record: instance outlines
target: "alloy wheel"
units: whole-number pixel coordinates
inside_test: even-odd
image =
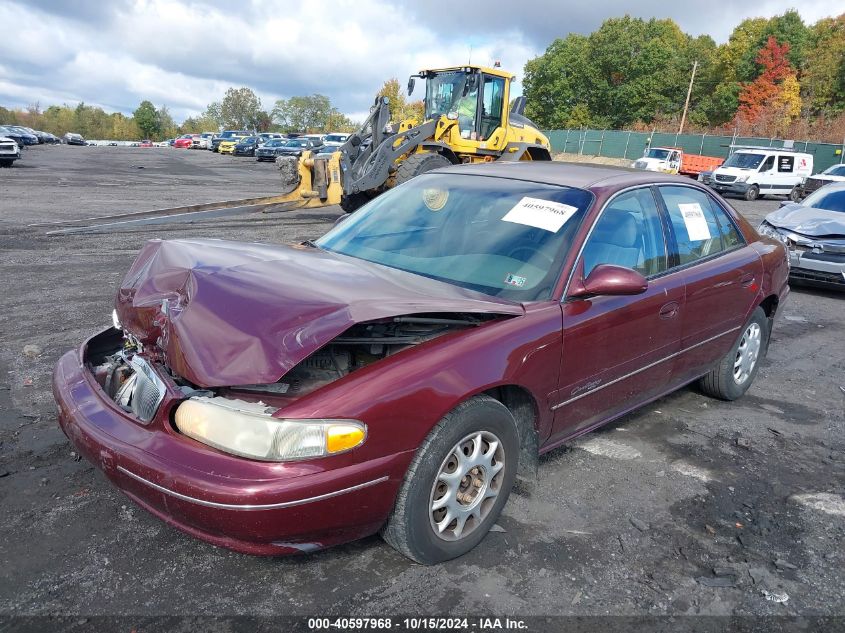
[[[453,446],[440,466],[431,490],[429,515],[431,527],[439,538],[448,541],[460,540],[478,528],[492,509],[501,490],[504,476],[505,455],[502,443],[494,434],[486,430],[469,434]]]

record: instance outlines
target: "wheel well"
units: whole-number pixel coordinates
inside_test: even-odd
[[[459,158],[451,148],[444,144],[438,143],[424,143],[420,146],[426,150],[431,152],[440,154],[446,158],[453,164],[458,164],[461,162]]]
[[[522,387],[514,385],[504,385],[486,391],[485,394],[497,400],[507,407],[514,418],[517,424],[520,441],[519,476],[530,479],[536,479],[537,475],[539,459],[539,439],[538,426],[539,418],[537,404],[531,393]]]
[[[551,156],[549,150],[543,147],[530,146],[526,149],[526,153],[528,153],[532,160],[537,161],[551,161]]]
[[[770,295],[761,302],[760,306],[764,311],[769,319],[773,319],[778,307],[779,301],[777,295]]]

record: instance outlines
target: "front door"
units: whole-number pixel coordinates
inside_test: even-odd
[[[668,227],[664,224],[651,188],[644,187],[619,194],[608,202],[592,230],[582,251],[574,273],[585,278],[598,264],[616,264],[637,270],[649,280],[648,288],[645,293],[633,296],[605,296],[564,298],[562,323],[563,343],[560,388],[553,396],[554,420],[552,441],[558,441],[634,407],[662,391],[670,379],[674,356],[679,348],[682,316],[685,310],[685,287],[682,276],[669,270],[667,242]]]

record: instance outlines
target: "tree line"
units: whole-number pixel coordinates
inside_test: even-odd
[[[0,106],[0,124],[22,125],[61,136],[68,132],[75,132],[92,139],[133,140],[145,139],[162,140],[189,133],[216,132],[225,129],[240,129],[254,131],[303,132],[353,131],[358,126],[333,106],[327,96],[317,94],[277,100],[269,112],[263,108],[260,98],[248,87],[232,88],[228,89],[222,99],[211,103],[200,115],[186,118],[181,124],[176,124],[167,105],[155,106],[150,100],[143,100],[129,117],[119,112],[106,113],[102,108],[81,103],[77,105],[52,105],[43,110],[38,102],[23,109],[8,109]]]
[[[591,35],[570,34],[551,43],[544,53],[526,64],[523,85],[528,100],[527,113],[539,126],[548,129],[585,127],[678,130],[693,67],[697,62],[687,119],[689,131],[717,131],[744,135],[807,138],[842,142],[845,131],[845,14],[806,25],[795,10],[769,18],[749,18],[737,25],[727,42],[718,46],[710,36],[691,37],[670,19],[609,18]]]
[[[135,140],[143,139],[162,140],[180,135],[234,129],[264,132],[351,132],[359,128],[359,123],[352,121],[335,107],[327,96],[320,94],[305,95],[276,100],[271,110],[264,109],[260,98],[249,87],[233,88],[228,89],[221,100],[210,103],[200,115],[186,118],[180,125],[175,122],[167,106],[162,105],[157,108],[150,100],[143,100],[130,116],[119,113],[107,113],[101,108],[81,103],[77,105],[53,105],[43,110],[38,102],[23,109],[12,110],[0,106],[0,124],[22,125],[61,136],[68,132],[75,132],[92,139]],[[423,101],[407,102],[397,78],[391,78],[384,83],[377,95],[390,97],[391,120],[399,121],[409,118],[423,119]]]

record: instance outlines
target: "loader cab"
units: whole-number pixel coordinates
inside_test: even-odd
[[[426,80],[426,94],[424,103],[426,120],[435,119],[445,116],[449,119],[457,121],[461,140],[472,144],[485,143],[493,137],[496,130],[507,125],[505,105],[508,101],[508,94],[510,75],[496,69],[469,66],[458,68],[422,71],[416,76]],[[413,92],[414,76],[408,83],[409,92]],[[500,137],[504,140],[504,133]]]

